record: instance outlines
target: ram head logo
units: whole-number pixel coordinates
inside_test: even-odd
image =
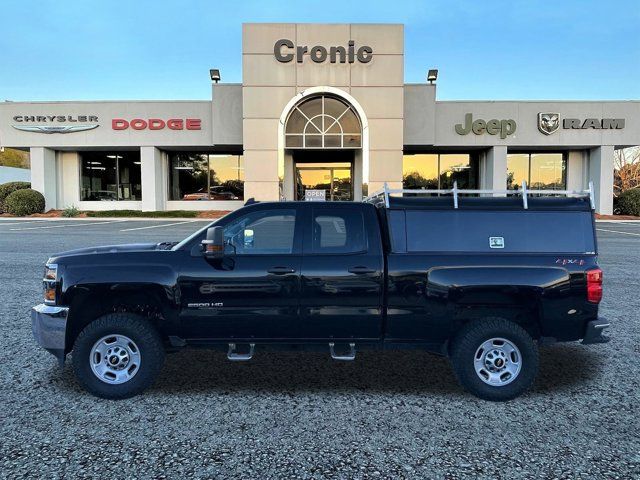
[[[554,133],[559,128],[560,122],[559,113],[538,113],[538,127],[541,132],[547,135]]]

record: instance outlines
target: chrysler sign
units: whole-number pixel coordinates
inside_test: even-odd
[[[16,123],[11,126],[20,131],[49,134],[60,133],[70,133],[95,129],[99,126],[98,121],[98,116],[94,115],[17,115],[12,118]]]

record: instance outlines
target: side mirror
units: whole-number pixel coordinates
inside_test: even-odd
[[[208,259],[219,259],[224,257],[224,229],[220,226],[215,226],[207,229],[205,240],[202,241],[202,249],[204,257]]]

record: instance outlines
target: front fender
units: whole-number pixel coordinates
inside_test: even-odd
[[[77,335],[88,323],[105,314],[114,311],[129,311],[143,315],[151,319],[161,335],[175,335],[179,333],[178,313],[180,302],[180,293],[177,283],[180,252],[122,252],[105,254],[74,256],[60,261],[59,294],[58,304],[69,307],[69,314],[67,330],[67,350],[70,350]]]

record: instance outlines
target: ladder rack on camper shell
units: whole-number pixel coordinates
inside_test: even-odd
[[[390,195],[395,194],[429,194],[452,195],[454,208],[458,209],[458,203],[459,195],[470,194],[499,196],[518,195],[522,197],[523,208],[528,210],[528,195],[547,195],[584,196],[588,196],[590,200],[591,209],[595,210],[593,182],[589,181],[589,189],[584,191],[576,190],[531,190],[527,189],[526,181],[522,181],[522,188],[519,190],[499,190],[477,189],[457,189],[457,181],[454,181],[453,188],[444,190],[434,189],[389,189],[386,181],[382,189],[363,199],[363,202],[374,203],[374,204],[384,200],[384,204],[388,209]]]

